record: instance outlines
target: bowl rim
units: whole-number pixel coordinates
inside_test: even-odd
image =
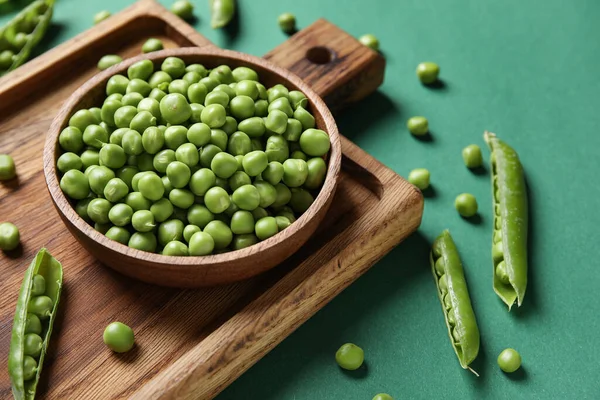
[[[170,266],[177,265],[178,268],[202,270],[203,267],[211,267],[229,263],[234,260],[240,261],[282,244],[306,227],[313,216],[322,208],[328,205],[335,192],[339,179],[342,155],[340,135],[334,119],[329,109],[320,96],[315,92],[297,75],[262,58],[235,51],[206,46],[170,49],[144,54],[127,59],[93,76],[69,96],[54,119],[46,135],[43,158],[43,166],[47,189],[58,212],[71,223],[77,231],[104,248],[107,248],[125,258],[129,257],[151,262],[157,265]],[[328,162],[326,178],[315,200],[307,210],[288,228],[267,239],[249,247],[224,253],[204,256],[170,256],[137,250],[110,239],[96,230],[78,215],[68,199],[61,190],[56,165],[56,158],[59,134],[66,126],[78,103],[93,89],[100,85],[104,86],[110,77],[116,74],[125,73],[128,67],[141,60],[159,61],[171,56],[183,58],[197,56],[228,58],[235,65],[256,66],[268,70],[282,80],[290,83],[303,92],[321,116],[330,139],[331,146],[328,155]]]

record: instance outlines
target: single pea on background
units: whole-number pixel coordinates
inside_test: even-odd
[[[284,12],[293,12],[300,30],[323,16],[357,38],[366,33],[375,34],[387,63],[385,81],[378,92],[335,115],[341,133],[403,177],[416,167],[430,170],[433,196],[426,198],[421,228],[245,373],[217,398],[226,400],[253,397],[265,399],[371,399],[376,393],[389,393],[394,399],[469,398],[503,399],[600,398],[596,377],[600,324],[593,306],[600,279],[594,260],[598,259],[597,201],[600,137],[594,133],[600,125],[597,71],[600,55],[598,41],[581,39],[600,36],[600,2],[590,1],[571,3],[555,0],[545,2],[508,0],[504,2],[421,0],[363,2],[348,0],[342,4],[317,0],[239,1],[237,30],[210,30],[208,1],[195,1],[196,29],[216,45],[261,56],[289,38],[278,28],[277,17]],[[492,223],[489,153],[482,139],[483,130],[491,130],[517,150],[523,164],[530,193],[530,279],[523,306],[509,312],[492,291],[491,235]],[[445,228],[450,230],[460,253],[483,344],[475,366],[481,377],[477,378],[461,369],[452,350],[428,265],[430,242]],[[55,3],[54,26],[33,53],[38,54],[90,28],[96,12],[106,9],[115,14],[134,0],[60,0]],[[335,364],[334,353],[346,342],[358,343],[365,351],[365,374],[346,374]],[[471,193],[478,199],[481,221],[465,220],[458,215],[452,202],[461,193]],[[425,88],[414,74],[418,63],[432,60],[440,65],[442,86]],[[521,369],[508,377],[496,364],[497,355],[505,348],[516,348],[524,359]],[[428,117],[432,141],[420,141],[408,132],[405,121],[416,114]],[[460,153],[470,143],[482,147],[484,172],[466,169]],[[7,210],[8,202],[0,202],[0,215]],[[9,14],[0,15],[0,24],[8,21]],[[6,189],[0,182],[0,197]],[[169,8],[173,1],[161,0]],[[0,131],[0,143],[7,143]]]

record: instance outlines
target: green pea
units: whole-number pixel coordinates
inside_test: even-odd
[[[286,33],[293,33],[296,29],[296,19],[294,15],[290,13],[287,12],[282,14],[278,17],[278,24],[281,30]]]
[[[53,306],[53,302],[51,298],[43,295],[41,296],[32,297],[29,302],[27,308],[28,312],[36,315],[40,320],[44,320],[50,317],[52,310]]]
[[[265,122],[266,129],[275,133],[280,134],[280,135],[284,133],[287,127],[288,116],[282,111],[276,109],[269,112]]]
[[[127,155],[140,155],[144,151],[143,146],[142,137],[136,130],[130,129],[124,133],[121,144],[122,148]]]
[[[298,213],[302,213],[306,211],[314,201],[312,194],[304,189],[300,188],[291,188],[291,198],[289,203],[293,210]]]
[[[244,120],[239,123],[238,126],[239,131],[247,134],[251,138],[259,138],[265,133],[266,129],[264,121],[261,117],[253,117]]]
[[[256,221],[270,215],[268,211],[263,208],[259,207],[258,207],[251,211],[255,220]]]
[[[353,343],[346,343],[341,346],[335,354],[335,360],[341,368],[351,371],[357,370],[361,367],[363,363],[365,358],[365,354],[363,350],[359,347]]]
[[[90,125],[85,128],[83,135],[83,142],[89,146],[96,148],[101,148],[103,144],[108,143],[109,135],[107,131],[102,127],[98,125]]]
[[[184,96],[187,96],[188,89],[190,85],[188,82],[182,79],[176,79],[169,83],[168,88],[169,93],[178,93]]]
[[[447,282],[447,278],[444,273],[440,277],[438,282],[439,286],[440,292],[445,295],[448,291]],[[449,312],[448,317],[450,323],[450,316],[451,314],[453,318],[454,317],[454,313],[450,313]],[[455,325],[455,323],[452,323],[452,325]]]
[[[91,111],[84,109],[75,112],[69,121],[69,125],[74,127],[78,129],[82,132],[84,132],[86,128],[90,125],[98,125],[101,121],[97,119],[95,115]]]
[[[283,138],[288,141],[293,142],[298,142],[302,134],[303,127],[301,123],[297,119],[289,118],[287,126],[285,131],[283,134]]]
[[[122,102],[117,100],[112,100],[110,101],[105,101],[102,107],[101,112],[101,116],[102,120],[112,127],[116,127],[115,118],[115,112],[123,106]]]
[[[116,226],[112,226],[105,234],[105,236],[112,240],[116,241],[124,245],[127,245],[130,239],[131,235],[129,231],[125,228]]]
[[[157,88],[163,84],[167,84],[167,88],[170,81],[171,83],[173,79],[167,72],[161,71],[155,71],[150,77],[148,81],[149,85],[154,89],[161,90]],[[157,99],[155,99],[159,101],[161,100]],[[157,92],[155,92],[156,96]]]
[[[203,78],[199,73],[192,71],[190,72],[186,72],[182,79],[190,85],[197,83]],[[187,93],[183,94],[187,96]]]
[[[255,113],[256,117],[266,117],[268,114],[268,102],[265,100],[257,100],[255,103]]]
[[[167,73],[174,79],[179,78],[184,75],[185,71],[185,64],[183,60],[179,58],[175,57],[167,57],[161,65],[161,70]]]
[[[147,210],[139,210],[134,213],[131,220],[132,225],[135,230],[139,232],[149,232],[153,230],[155,226],[154,216],[151,211]]]
[[[166,171],[167,176],[169,180],[174,188],[183,188],[187,186],[190,180],[191,174],[189,167],[185,163],[178,161],[174,161],[169,164]]]
[[[296,221],[296,218],[293,211],[290,207],[286,206],[284,206],[278,211],[277,216],[282,216],[287,217],[291,224],[292,223]],[[290,198],[291,196],[291,191],[290,193]]]
[[[301,123],[303,130],[315,128],[315,119],[310,112],[309,112],[304,108],[302,106],[298,106],[294,112],[293,117]]]
[[[97,68],[100,70],[105,70],[109,68],[114,65],[118,64],[124,60],[119,56],[117,55],[106,55],[101,58],[100,59],[97,64]]]
[[[161,178],[154,174],[149,173],[145,173],[139,180],[139,191],[143,196],[149,200],[153,201],[157,201],[163,197],[164,193],[164,187]]]
[[[113,352],[122,353],[129,351],[133,348],[135,340],[133,330],[128,326],[120,322],[113,322],[105,328],[103,335],[103,341]]]
[[[88,222],[92,221],[91,220],[87,214],[87,208],[92,198],[85,198],[87,199],[79,200],[75,205],[75,210],[78,215],[83,219]]]
[[[275,184],[276,195],[275,200],[271,205],[273,207],[280,207],[288,204],[291,199],[291,192],[289,188],[282,183]],[[293,222],[292,220],[289,221]]]
[[[211,132],[211,139],[210,143],[218,147],[223,151],[227,150],[228,136],[223,130],[219,129],[212,129]]]
[[[204,106],[208,106],[212,104],[219,104],[225,107],[229,107],[229,95],[225,92],[221,90],[217,90],[218,86],[215,90],[206,95],[206,97],[204,100]],[[225,86],[228,88],[230,86]]]
[[[268,109],[269,113],[274,110],[279,110],[283,112],[288,116],[286,117],[292,118],[294,114],[294,112],[290,103],[289,99],[286,97],[280,97],[269,104]]]
[[[359,42],[365,46],[370,48],[375,51],[379,51],[379,45],[380,47],[379,40],[372,34],[365,34],[359,38]]]
[[[481,150],[479,146],[473,144],[466,147],[462,150],[462,157],[465,164],[468,168],[477,168],[482,166],[483,160]]]
[[[445,263],[443,257],[439,257],[435,262],[434,264],[437,275],[441,277],[441,276],[445,274]]]
[[[30,313],[27,313],[26,318],[25,324],[24,331],[25,334],[32,333],[39,335],[42,333],[42,327],[40,319],[34,314]]]
[[[112,205],[108,200],[101,198],[96,198],[91,201],[88,205],[87,213],[91,220],[97,223],[102,224],[106,224],[110,221],[108,215]]]
[[[89,172],[88,178],[89,182],[89,186],[93,192],[99,195],[103,195],[104,189],[107,184],[111,179],[115,178],[114,172],[110,169],[104,166],[98,166]]]
[[[208,71],[207,70],[203,65],[199,64],[191,64],[186,67],[185,71],[188,72],[195,72],[202,76],[202,77],[206,77],[208,75]]]
[[[452,300],[449,293],[445,295],[443,299],[444,305],[446,309],[447,310],[451,310],[453,306],[452,301]],[[457,341],[455,342],[459,342],[459,340],[454,339]],[[454,331],[453,334],[454,336]]]
[[[435,83],[438,79],[440,71],[440,67],[436,63],[430,62],[421,62],[417,67],[416,72],[419,79],[422,83],[427,85]]]
[[[522,361],[521,356],[517,351],[511,348],[507,348],[500,353],[498,357],[497,362],[502,371],[508,373],[512,373],[519,369],[521,365]]]
[[[204,232],[195,232],[191,237],[189,241],[189,256],[201,256],[208,255],[212,253],[215,247],[215,241],[212,236],[208,233]]]
[[[62,130],[59,136],[59,144],[63,150],[72,152],[77,153],[81,151],[84,145],[82,132],[78,128],[70,126]]]
[[[212,77],[208,76],[202,79],[201,79],[199,83],[203,84],[206,88],[208,93],[214,90],[220,83],[218,80]]]
[[[95,223],[93,228],[101,234],[106,234],[111,227],[110,223],[105,224]]]
[[[210,104],[204,108],[201,114],[201,121],[207,125],[211,128],[218,128],[222,127],[225,123],[226,119],[226,110],[222,105],[218,104]]]
[[[130,128],[118,128],[111,133],[109,137],[109,143],[111,144],[115,144],[119,146],[122,146],[122,139],[124,135],[129,129]]]
[[[289,151],[288,142],[282,136],[278,135],[272,135],[267,140],[265,152],[267,155],[269,161],[277,161],[282,163],[289,158]]]
[[[188,130],[186,136],[188,141],[198,147],[204,146],[210,142],[211,136],[211,130],[209,126],[203,123],[194,123]]]
[[[289,188],[302,186],[305,182],[308,176],[308,169],[307,164],[304,160],[296,159],[287,159],[283,164],[284,172],[283,177],[283,181]]]
[[[426,169],[422,168],[418,168],[413,170],[409,173],[408,180],[410,183],[414,185],[421,190],[425,190],[429,187],[430,183],[430,172]]]
[[[135,79],[146,80],[153,74],[154,70],[154,66],[151,60],[142,60],[133,64],[128,68],[127,73],[129,79],[131,80]]]
[[[503,246],[502,242],[498,242],[493,244],[492,251],[493,260],[494,262],[498,262],[502,261],[504,257],[503,250]]]
[[[153,165],[156,171],[160,173],[166,173],[167,168],[170,163],[176,160],[176,156],[175,151],[170,149],[166,149],[157,153],[154,157],[153,161]]]
[[[236,155],[235,158],[238,164],[238,171],[242,171],[243,173],[243,155]]]
[[[238,170],[229,178],[228,183],[230,187],[234,192],[239,188],[245,185],[249,185],[251,184],[251,180],[249,176],[244,172]]]
[[[262,173],[262,178],[266,181],[273,185],[277,184],[282,180],[284,172],[283,166],[280,162],[276,161],[271,161],[267,166],[267,167]],[[268,149],[267,152],[268,155]]]
[[[7,49],[7,50],[0,51],[0,70],[6,70],[10,68],[13,63],[13,60],[17,59],[13,51]]]
[[[70,198],[77,200],[83,199],[87,197],[89,193],[90,189],[88,179],[81,171],[77,170],[70,170],[65,173],[61,179],[60,184],[62,191],[66,193]]]
[[[227,179],[233,175],[237,170],[238,166],[237,161],[231,154],[224,152],[220,152],[214,156],[211,162],[211,169],[217,177]]]
[[[157,240],[155,235],[151,232],[136,232],[132,234],[130,239],[128,243],[128,246],[135,249],[148,252],[155,252],[157,245]]]
[[[130,124],[130,128],[138,132],[144,132],[147,128],[151,127],[155,127],[157,123],[157,119],[148,111],[140,111],[132,120]]]
[[[249,247],[255,244],[259,241],[257,237],[253,234],[249,234],[235,235],[232,242],[232,248],[235,250],[239,250],[244,248]]]
[[[289,91],[285,86],[281,84],[277,84],[269,89],[267,92],[268,98],[268,102],[271,103],[277,99],[283,97],[288,98],[289,96]]]
[[[108,81],[106,87],[106,94],[111,95],[117,93],[124,95],[126,92],[129,83],[129,79],[122,75],[117,74],[112,76]]]
[[[457,196],[455,200],[455,207],[461,216],[466,218],[474,216],[477,212],[478,206],[476,199],[472,194],[464,193]]]
[[[376,395],[375,395],[372,400],[395,400],[388,394],[384,393],[380,393]]]
[[[142,53],[148,53],[163,50],[164,46],[161,40],[154,38],[150,38],[143,44],[142,49]]]
[[[273,236],[279,232],[279,231],[276,219],[273,217],[268,216],[260,219],[256,222],[255,227],[255,233],[257,237],[261,240],[265,240]]]
[[[46,284],[44,276],[37,274],[35,274],[32,279],[31,291],[31,295],[36,296],[42,295],[45,293],[46,289]]]
[[[131,207],[133,211],[144,210],[149,210],[151,206],[151,202],[147,199],[139,192],[130,192],[125,199],[125,203]]]
[[[105,198],[111,202],[116,202],[124,198],[128,194],[129,190],[127,184],[118,178],[114,178],[107,182],[103,193]]]
[[[197,204],[193,204],[188,210],[187,215],[187,219],[189,223],[199,227],[204,228],[210,221],[214,220],[214,215],[207,207]]]
[[[236,67],[232,72],[233,79],[237,82],[243,81],[246,80],[254,81],[258,81],[258,75],[255,71],[250,68],[246,67]]]
[[[234,82],[234,79],[232,71],[230,67],[226,65],[221,65],[210,71],[209,76],[215,79],[221,83],[228,84]]]
[[[111,14],[109,11],[105,10],[104,10],[95,14],[93,20],[95,25],[109,18],[110,18]]]
[[[151,154],[155,154],[161,150],[163,146],[165,141],[163,132],[155,126],[151,126],[144,130],[142,137],[142,144],[143,148],[147,153]]]
[[[229,138],[227,146],[227,151],[234,156],[241,155],[243,156],[251,151],[251,141],[248,135],[243,132],[239,131],[233,133]]]
[[[177,219],[172,219],[167,221],[160,224],[158,228],[158,242],[163,246],[172,241],[179,241],[183,240],[184,223]]]
[[[175,125],[183,123],[190,118],[192,111],[186,97],[179,93],[172,93],[167,95],[160,100],[160,109],[163,119],[168,123]]]
[[[190,243],[191,239],[191,238],[195,233],[200,232],[201,232],[201,228],[195,225],[189,225],[185,226],[183,233],[184,239],[187,243]]]
[[[114,115],[114,119],[115,125],[119,128],[129,128],[132,120],[137,114],[137,108],[132,105],[124,105],[115,111]]]
[[[213,213],[218,214],[224,212],[229,206],[231,201],[229,196],[227,192],[221,187],[216,186],[209,189],[204,196],[204,202],[207,208]]]
[[[147,153],[143,153],[138,156],[137,157],[137,167],[138,167],[140,171],[142,171],[146,172],[151,171],[153,172],[153,155]]]
[[[57,167],[60,172],[64,173],[68,171],[73,169],[77,170],[81,170],[83,168],[83,164],[79,156],[75,154],[70,152],[66,152],[61,155],[57,161]],[[3,174],[7,176],[9,174]]]
[[[133,209],[129,205],[122,203],[114,205],[109,212],[108,217],[111,223],[119,227],[123,227],[128,225],[131,221],[133,214]]]
[[[31,356],[25,355],[23,358],[23,373],[22,371],[23,379],[24,381],[28,381],[34,378],[37,372],[37,361],[33,358]]]
[[[313,156],[322,156],[326,154],[330,148],[330,142],[329,137],[327,133],[321,130],[317,129],[306,129],[302,134],[299,141],[302,151],[308,155]]]
[[[231,199],[240,209],[245,210],[251,211],[259,207],[261,200],[260,193],[257,187],[250,184],[246,184],[236,189],[233,193]]]
[[[255,81],[243,80],[236,84],[234,94],[238,96],[247,96],[253,100],[253,107],[254,105],[254,101],[257,100],[259,93],[257,85]]]
[[[416,136],[422,136],[426,135],[429,131],[428,124],[428,120],[424,117],[420,116],[410,117],[407,123],[407,127],[410,133]]]
[[[232,215],[230,224],[232,232],[237,235],[242,234],[247,234],[254,233],[255,225],[254,217],[250,211],[241,210],[236,212]]]
[[[304,187],[311,190],[318,189],[323,183],[326,175],[327,167],[325,162],[322,158],[316,157],[318,158],[313,158],[307,161],[308,174],[305,182]]]
[[[275,201],[277,196],[277,192],[274,186],[269,183],[265,181],[255,181],[254,185],[258,191],[260,196],[260,200],[259,207],[265,208],[271,206]]]
[[[190,106],[192,110],[192,114],[189,120],[189,123],[195,124],[196,123],[200,123],[201,121],[201,114],[205,107],[203,105],[196,103],[191,103]]]
[[[169,194],[169,199],[173,205],[184,210],[189,208],[193,203],[194,205],[195,198],[194,194],[189,190],[174,188]]]
[[[507,272],[506,265],[504,261],[500,261],[496,266],[495,270],[495,274],[497,278],[501,281],[500,282],[506,285],[510,285],[510,280]]]
[[[216,177],[213,171],[207,168],[202,168],[193,174],[190,179],[189,186],[192,193],[198,196],[204,196],[209,189],[214,186],[216,181]]]
[[[172,215],[174,210],[173,206],[169,200],[165,198],[162,198],[154,203],[150,208],[150,212],[152,213],[156,222],[160,223],[166,221]]]
[[[188,247],[183,243],[179,241],[173,241],[166,244],[162,252],[163,255],[174,256],[188,256],[189,254]]]
[[[126,89],[126,93],[138,93],[142,95],[143,97],[147,97],[151,91],[153,89],[152,88],[147,81],[135,78],[137,79],[131,79],[128,84]]]
[[[294,90],[289,92],[289,101],[294,110],[295,110],[299,107],[303,107],[305,110],[308,105],[308,100],[306,96],[303,92]]]
[[[215,249],[223,249],[227,247],[231,242],[233,238],[232,232],[228,225],[223,222],[218,220],[215,220],[208,223],[204,229],[204,233],[208,233],[212,237],[214,241],[214,245]]]
[[[243,159],[243,166],[244,170],[248,175],[252,177],[257,176],[263,172],[266,168],[268,164],[268,158],[266,153],[262,151],[253,151],[246,154]]]
[[[123,94],[118,93],[114,93],[112,94],[107,96],[105,100],[105,102],[110,101],[115,101],[113,100],[120,101],[121,101],[123,97]]]
[[[291,225],[291,223],[288,218],[287,218],[283,216],[279,216],[275,217],[279,231],[281,231],[285,229]]]
[[[99,150],[99,159],[102,164],[110,168],[117,169],[122,167],[125,165],[127,157],[123,148],[115,144],[106,144]]]
[[[255,113],[255,105],[254,101],[251,97],[243,95],[238,95],[231,100],[230,109],[231,114],[237,119],[241,120],[253,117]]]

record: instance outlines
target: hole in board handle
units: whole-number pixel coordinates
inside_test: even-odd
[[[334,57],[333,51],[326,47],[320,46],[316,46],[318,47],[313,47],[307,50],[306,54],[306,58],[311,62],[315,64],[326,64],[332,61]]]

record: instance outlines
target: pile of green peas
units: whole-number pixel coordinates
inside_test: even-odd
[[[257,72],[247,67],[232,68],[222,64],[210,70],[199,64],[186,65],[180,58],[168,57],[157,67],[149,60],[139,61],[128,68],[127,75],[113,75],[106,84],[106,98],[101,106],[75,112],[58,138],[62,153],[57,161],[61,189],[72,200],[77,213],[107,237],[139,250],[179,256],[199,256],[245,248],[273,236],[290,225],[309,208],[324,181],[327,167],[324,159],[331,147],[328,133],[315,128],[315,118],[308,109],[308,100],[303,93],[278,84],[268,89],[260,83]]]

